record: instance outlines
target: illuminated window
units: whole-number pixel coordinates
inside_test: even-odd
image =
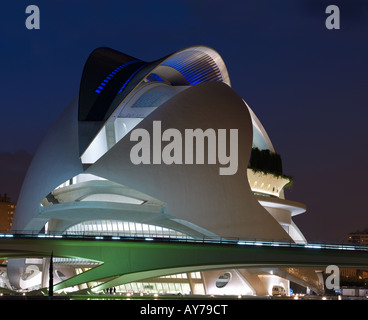
[[[100,235],[124,236],[147,237],[170,238],[192,238],[185,234],[177,231],[159,226],[144,224],[136,222],[129,222],[114,220],[93,220],[80,223],[69,228],[63,233],[67,234]]]
[[[216,287],[219,288],[223,288],[230,282],[231,278],[231,273],[227,272],[226,272],[219,277],[216,282]]]

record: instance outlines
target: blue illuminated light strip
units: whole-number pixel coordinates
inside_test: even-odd
[[[99,94],[110,80],[123,69],[127,66],[132,64],[135,63],[140,62],[140,60],[131,60],[119,66],[108,75],[99,86],[95,91],[95,92]]]
[[[118,92],[119,93],[121,93],[129,82],[139,70],[141,70],[145,65],[145,64],[143,65],[134,72],[126,81]]]
[[[198,61],[192,61],[195,59],[191,56],[187,56],[183,54],[172,58],[163,63],[163,65],[169,66],[175,69],[181,73],[188,81],[190,84],[194,85],[201,82],[215,80],[223,80],[221,73],[218,68],[216,64],[208,58],[197,54],[195,57]]]

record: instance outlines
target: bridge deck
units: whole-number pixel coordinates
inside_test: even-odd
[[[94,289],[99,290],[121,284],[170,274],[224,268],[269,267],[325,267],[329,265],[336,265],[342,268],[355,268],[368,269],[368,248],[364,247],[338,244],[321,244],[263,241],[256,240],[212,239],[178,239],[143,237],[133,237],[69,235],[25,234],[0,234],[0,258],[41,257],[50,257],[52,251],[54,257],[77,258],[101,262],[99,266],[55,285],[56,290],[88,282],[109,279]]]

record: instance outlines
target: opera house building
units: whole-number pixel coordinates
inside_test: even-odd
[[[232,89],[229,75],[224,61],[216,51],[206,46],[192,46],[152,62],[147,62],[109,48],[98,48],[91,53],[85,64],[80,83],[79,94],[51,127],[36,153],[25,178],[18,201],[12,227],[18,233],[105,235],[124,237],[146,237],[165,239],[211,238],[254,239],[301,242],[306,242],[304,236],[293,221],[294,217],[307,211],[305,205],[285,198],[284,191],[292,182],[292,178],[284,174],[281,159],[260,121],[247,103]],[[141,293],[245,295],[268,295],[274,286],[283,287],[288,294],[291,280],[313,288],[313,283],[307,283],[290,268],[241,268],[229,266],[225,269],[199,269],[193,272],[174,274],[114,285],[113,292],[130,293]],[[7,267],[8,284],[13,288],[20,290],[35,290],[48,286],[47,258],[9,259]],[[55,256],[53,260],[54,282],[58,283],[96,267],[96,262],[76,258]],[[92,288],[106,279],[96,279],[94,281],[65,289],[75,291]],[[44,106],[51,113],[53,106]]]

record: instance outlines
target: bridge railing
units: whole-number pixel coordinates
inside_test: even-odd
[[[0,240],[6,238],[27,238],[50,239],[74,239],[101,241],[145,241],[166,242],[185,243],[208,244],[233,245],[240,246],[252,246],[302,248],[309,249],[322,249],[339,250],[362,251],[368,252],[368,246],[361,246],[343,243],[309,242],[299,241],[301,242],[289,241],[270,240],[258,239],[243,239],[231,237],[192,237],[183,235],[177,236],[170,235],[157,237],[157,235],[144,232],[127,235],[126,233],[110,232],[93,233],[85,232],[78,233],[76,232],[54,233],[50,234],[46,233],[40,233],[32,231],[22,231],[2,232],[0,229]]]

